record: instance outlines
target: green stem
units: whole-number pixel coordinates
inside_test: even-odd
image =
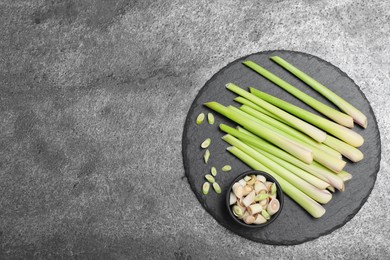
[[[293,74],[325,97],[334,104],[340,109],[352,117],[355,122],[365,128],[367,127],[367,117],[359,110],[353,106],[345,100],[329,89],[311,77],[278,56],[275,56],[270,58],[272,60]]]
[[[250,68],[269,80],[277,85],[314,109],[341,125],[348,127],[353,127],[353,118],[350,116],[332,108],[322,103],[293,86],[259,65],[251,61],[244,61],[243,64]]]

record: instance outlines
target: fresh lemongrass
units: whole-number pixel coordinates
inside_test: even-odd
[[[251,107],[246,105],[242,105],[239,109],[253,116],[274,127],[284,132],[295,139],[298,139],[311,147],[313,146],[337,158],[341,159],[342,157],[341,153],[338,152],[332,148],[321,143],[317,142],[308,136],[297,130],[259,111]]]
[[[243,116],[248,116],[252,120],[270,129],[276,133],[286,137],[292,140],[293,142],[308,148],[308,149],[312,151],[313,155],[313,159],[318,162],[335,172],[339,172],[346,166],[346,162],[320,149],[315,145],[303,142],[302,140],[297,138],[289,133],[279,129],[263,121],[259,117],[248,115],[244,110],[240,110],[233,107],[230,109],[237,109],[237,113],[242,113]],[[254,109],[248,108],[250,111]],[[256,110],[251,112],[257,112]],[[253,115],[257,115],[256,113]]]
[[[326,140],[321,144],[317,144],[318,148],[333,154],[332,150],[337,152],[354,162],[358,162],[364,158],[364,156],[362,152],[356,148],[328,134]],[[266,115],[271,118],[275,120],[269,120],[268,122],[278,128],[287,132],[291,132],[284,126],[287,126],[290,130],[294,130],[294,132],[301,133],[290,126],[284,120],[279,118],[271,113],[270,113],[258,106],[252,102],[242,97],[238,97],[234,100],[244,105],[240,108],[244,107],[249,107]],[[301,134],[301,138],[307,137],[306,141],[310,140],[315,141],[303,134]],[[326,148],[326,147],[332,148],[330,150]]]
[[[207,195],[209,191],[210,185],[210,183],[208,182],[204,182],[202,186],[202,193],[205,195]]]
[[[227,165],[223,166],[221,170],[224,172],[226,172],[231,171],[232,167],[230,165]]]
[[[201,147],[204,149],[208,148],[211,143],[211,139],[209,138],[206,139],[202,142]]]
[[[329,183],[325,181],[294,165],[282,159],[254,146],[250,145],[251,147],[270,159],[276,163],[287,169],[291,172],[319,189],[325,189],[331,185]]]
[[[250,132],[240,127],[237,129],[232,128],[225,125],[220,125],[221,130],[227,133],[232,135],[241,140],[247,144],[252,145],[268,152],[298,167],[327,182],[334,187],[343,192],[345,187],[341,178],[331,171],[318,163],[314,161],[313,163],[309,165],[304,163],[296,158],[256,136],[251,136]]]
[[[207,163],[209,159],[210,155],[210,151],[207,149],[204,154],[203,159],[204,157],[204,162]]]
[[[213,188],[216,193],[220,194],[222,191],[220,186],[217,182],[213,182],[215,183],[212,183]]]
[[[344,182],[348,181],[352,179],[352,175],[349,173],[345,171],[343,171],[337,174],[337,176],[341,178]]]
[[[296,157],[306,163],[310,164],[313,160],[313,156],[311,152],[301,147],[296,145],[291,142],[286,138],[279,135],[268,129],[263,127],[255,122],[252,121],[247,118],[242,116],[236,112],[216,102],[209,102],[204,104],[204,105],[241,125],[257,135],[272,143]]]
[[[197,117],[196,120],[196,124],[198,124],[198,125],[202,123],[203,123],[205,116],[205,114],[204,113],[200,113]]]
[[[258,90],[254,88],[250,88],[250,92],[259,98],[264,100],[308,122],[344,141],[355,147],[361,146],[365,142],[362,136],[350,129],[329,120],[312,113],[297,106],[291,104],[285,101],[263,92]]]
[[[342,141],[332,136],[328,135],[326,139],[323,144],[326,145],[339,152],[344,156],[354,162],[357,162],[363,159],[364,157],[363,153],[361,151],[345,142]]]
[[[265,109],[257,105],[251,101],[241,96],[237,96],[239,97],[234,98],[234,102],[235,101],[243,105],[245,105],[254,109],[268,116],[277,120],[283,121],[281,119],[274,114],[270,112],[269,112]]]
[[[259,98],[252,94],[244,90],[236,85],[232,83],[227,83],[226,88],[235,93],[243,97],[248,99],[256,104],[261,107],[281,118],[287,121],[295,128],[305,133],[310,136],[314,139],[319,142],[323,142],[326,138],[327,134],[323,131],[292,115],[280,109],[276,106],[271,104],[260,98]]]
[[[314,109],[331,119],[335,122],[346,127],[353,127],[353,118],[350,116],[324,104],[312,97],[303,92],[290,84],[269,71],[257,64],[252,61],[243,61],[243,64],[255,71],[264,77],[283,89],[302,101]]]
[[[308,75],[291,64],[281,58],[277,56],[274,56],[270,58],[272,60],[293,74],[325,97],[334,104],[340,109],[352,117],[355,122],[364,128],[368,127],[367,126],[367,117],[359,110],[325,86],[320,83],[313,78]]]
[[[264,171],[268,173],[274,177],[280,185],[284,193],[297,203],[299,205],[306,210],[309,214],[315,218],[319,218],[323,216],[326,212],[325,208],[294,186],[260,163],[244,152],[233,146],[227,148],[228,151],[246,164],[250,167],[255,170],[259,170]]]
[[[207,117],[209,125],[210,124],[214,124],[215,120],[214,115],[212,113],[208,113]]]
[[[304,180],[293,174],[287,169],[283,167],[278,164],[257,151],[231,135],[228,134],[222,137],[222,139],[231,145],[234,146],[248,154],[249,154],[256,160],[265,166],[270,169],[284,179],[321,204],[325,204],[330,201],[332,197],[331,193],[324,190],[321,190],[315,187]],[[255,191],[252,191],[254,195],[255,195]]]

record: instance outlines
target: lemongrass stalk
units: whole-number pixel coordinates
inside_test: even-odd
[[[246,117],[254,122],[258,123],[260,125],[265,128],[267,128],[272,131],[276,134],[278,134],[283,137],[284,137],[294,144],[301,147],[306,150],[312,152],[312,151],[309,146],[290,135],[278,129],[273,126],[268,124],[252,115],[233,106],[228,106],[228,108],[236,112],[241,115],[241,116]]]
[[[234,98],[234,102],[235,101],[243,105],[245,105],[254,109],[276,120],[279,120],[279,118],[275,115],[274,114],[269,112],[261,107],[257,105],[251,101],[241,96],[237,96],[239,97]]]
[[[362,136],[350,129],[329,120],[312,113],[297,106],[291,104],[287,102],[268,94],[258,90],[254,88],[250,88],[250,92],[256,96],[296,116],[310,123],[331,134],[349,144],[355,147],[361,146],[365,142]]]
[[[263,121],[257,117],[231,106],[228,107],[236,111],[244,116],[246,116],[250,119],[258,123],[264,127],[266,127],[278,134],[279,134],[291,140],[295,143],[312,151],[313,156],[313,160],[317,161],[326,167],[337,173],[341,171],[345,166],[346,162],[323,151],[319,149],[314,145],[309,144],[304,142],[287,132],[281,130]],[[257,115],[256,113],[253,115]]]
[[[222,139],[231,145],[234,146],[248,154],[253,158],[262,164],[267,167],[303,192],[316,201],[322,204],[326,204],[331,200],[332,196],[330,192],[323,190],[319,189],[311,184],[292,173],[288,170],[257,151],[236,138],[228,134],[222,137]]]
[[[274,144],[304,162],[309,164],[313,162],[313,157],[312,152],[297,145],[291,142],[286,138],[277,134],[270,130],[247,118],[242,116],[236,112],[216,102],[209,102],[204,104],[204,105],[217,112],[221,114],[246,128],[260,137]]]
[[[344,156],[354,162],[358,162],[364,158],[364,156],[362,152],[356,148],[332,136],[328,135],[326,139],[323,144],[339,152]]]
[[[325,208],[304,193],[269,169],[254,159],[249,155],[237,148],[232,146],[227,148],[228,151],[246,164],[250,167],[255,170],[265,171],[271,175],[277,180],[281,187],[284,193],[288,196],[309,213],[313,218],[319,218],[323,216],[326,212]]]
[[[312,97],[303,92],[290,84],[269,71],[257,64],[251,61],[244,61],[243,64],[255,71],[264,77],[291,94],[314,109],[331,119],[335,122],[346,127],[353,127],[353,118],[350,116],[324,104]]]
[[[345,171],[343,171],[337,174],[337,176],[341,178],[344,182],[348,181],[352,179],[352,175],[349,173]]]
[[[340,191],[344,191],[345,186],[341,178],[331,171],[318,163],[314,161],[309,165],[304,163],[278,148],[256,136],[251,136],[252,133],[238,126],[238,130],[232,128],[225,125],[220,125],[221,130],[234,136],[249,145],[252,145],[256,147],[266,151],[296,166],[327,182]]]
[[[331,155],[340,159],[342,158],[341,153],[326,145],[317,142],[308,136],[297,130],[284,123],[283,121],[276,118],[270,116],[262,112],[257,109],[245,104],[240,107],[240,110],[244,111],[275,127],[308,144],[314,145],[319,149]],[[256,106],[255,104],[252,105]]]
[[[292,164],[282,159],[252,145],[248,145],[271,160],[283,167],[287,169],[292,173],[316,187],[321,190],[323,190],[332,185],[329,184],[329,183],[323,180]]]
[[[260,112],[248,106],[244,105],[239,109],[251,115],[273,127],[285,133],[294,140],[299,140],[300,143],[307,144],[309,148],[314,147],[336,158],[341,159],[342,157],[341,153],[338,152],[332,148],[321,143],[315,141],[306,135],[287,125]]]
[[[287,121],[295,128],[303,132],[319,142],[323,142],[326,138],[327,134],[323,131],[292,115],[280,109],[276,106],[271,104],[260,98],[259,98],[252,94],[244,90],[236,85],[232,83],[227,83],[226,88],[239,95],[243,97],[248,99],[257,105],[263,108],[281,118]]]
[[[332,151],[336,151],[350,160],[354,162],[358,162],[364,158],[364,156],[362,152],[356,148],[328,134],[326,140],[322,143],[317,144],[319,148],[325,151],[325,150],[332,154]],[[274,126],[282,130],[287,129],[282,126],[286,126],[298,133],[301,133],[288,125],[288,123],[258,106],[252,102],[242,97],[236,97],[234,100],[244,105],[262,113],[274,119],[273,121],[269,121],[271,125],[274,121]],[[307,137],[306,135],[302,134],[302,136]],[[329,150],[325,147],[332,148]],[[309,137],[308,140],[312,140]]]
[[[310,86],[325,97],[334,104],[342,111],[346,113],[352,117],[355,122],[364,128],[368,127],[367,126],[367,118],[362,112],[332,91],[331,90],[314,79],[288,62],[277,56],[271,57],[271,61],[272,60],[284,68]]]

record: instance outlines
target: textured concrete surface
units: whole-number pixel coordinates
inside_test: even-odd
[[[15,0],[1,0],[0,8],[0,259],[137,259],[141,258],[188,259],[243,259],[271,256],[276,259],[388,259],[390,255],[390,193],[389,160],[390,144],[390,86],[390,1],[337,0],[327,1],[202,1],[54,0],[23,1]],[[331,234],[300,245],[287,247],[263,245],[246,240],[222,228],[199,204],[184,177],[181,152],[181,137],[186,114],[197,93],[209,78],[222,67],[237,58],[255,52],[269,49],[287,49],[307,52],[329,61],[343,70],[358,84],[371,103],[378,120],[382,142],[382,161],[376,184],[367,202],[356,216],[344,226]]]

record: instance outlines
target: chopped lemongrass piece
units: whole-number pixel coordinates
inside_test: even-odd
[[[269,203],[267,207],[267,211],[271,216],[275,214],[275,213],[279,211],[280,205],[280,203],[278,199],[274,198],[269,202]]]
[[[252,187],[249,185],[245,185],[243,189],[243,195],[246,196],[253,191],[253,187]]]
[[[251,107],[246,105],[242,105],[239,109],[252,116],[253,116],[267,124],[282,131],[295,141],[305,144],[309,146],[309,148],[314,147],[335,157],[341,159],[342,157],[341,153],[340,153],[326,145],[317,142],[308,136],[297,130],[259,111]]]
[[[271,195],[272,195],[276,194],[277,188],[275,183],[273,183],[271,187],[271,193],[270,191]]]
[[[235,183],[232,188],[234,195],[239,199],[241,199],[244,195],[243,196],[244,191],[244,187],[239,183]]]
[[[338,158],[333,156],[326,152],[318,148],[315,144],[307,143],[303,142],[301,139],[297,138],[289,133],[279,129],[263,121],[257,117],[246,113],[245,111],[229,106],[230,109],[234,110],[239,113],[243,116],[247,116],[248,118],[261,125],[268,128],[276,133],[281,135],[291,140],[295,143],[301,146],[310,150],[313,155],[313,159],[319,162],[323,165],[335,172],[339,172],[346,166],[346,162]],[[259,112],[248,107],[249,111],[253,113],[258,116],[256,112]]]
[[[259,98],[264,100],[310,123],[316,126],[355,147],[361,146],[365,142],[362,136],[350,129],[331,121],[312,113],[297,106],[291,104],[285,101],[263,92],[258,90],[254,88],[250,88],[250,92]]]
[[[222,171],[227,172],[231,170],[232,169],[230,165],[226,165],[222,167]]]
[[[252,204],[255,200],[255,192],[253,189],[249,194],[245,196],[246,197],[242,200],[242,204],[243,203],[245,207],[247,207]]]
[[[205,149],[206,148],[208,148],[211,143],[211,139],[209,138],[208,138],[202,142],[201,147]]]
[[[325,97],[334,104],[340,109],[352,117],[356,123],[365,128],[367,127],[367,117],[359,110],[325,86],[320,83],[291,64],[281,58],[277,56],[274,56],[270,58],[272,60],[293,74]]]
[[[233,205],[234,204],[237,202],[237,198],[232,191],[231,193],[230,191],[229,201],[229,205]]]
[[[197,117],[196,120],[196,124],[198,124],[198,125],[202,123],[203,123],[205,116],[205,114],[204,113],[200,113]]]
[[[202,193],[205,195],[207,195],[209,191],[210,185],[210,183],[209,182],[205,182],[202,187]]]
[[[283,80],[269,71],[265,69],[259,65],[253,62],[248,60],[243,62],[243,64],[255,71],[264,77],[283,89],[313,108],[314,109],[331,119],[335,122],[346,127],[353,127],[353,118],[350,116],[324,104],[312,97],[301,91],[287,82]]]
[[[243,220],[245,223],[249,225],[254,223],[255,221],[255,217],[253,215],[249,215],[245,217],[244,216]]]
[[[250,215],[253,215],[259,213],[263,210],[262,205],[261,205],[257,203],[253,204],[249,206],[248,206],[247,210]]]
[[[209,102],[204,105],[223,115],[241,125],[257,135],[272,143],[296,157],[305,162],[309,164],[312,162],[313,158],[312,152],[293,143],[286,138],[280,135],[275,133],[269,129],[263,127],[257,123],[245,117],[243,117],[238,113],[216,102]]]
[[[254,224],[262,224],[267,222],[267,221],[261,214],[257,214],[257,216],[254,222]]]
[[[219,193],[223,192],[222,191],[219,184],[217,182],[213,182],[215,183],[212,183],[213,188],[215,192],[219,194]]]
[[[271,216],[270,215],[266,210],[262,210],[261,213],[261,214],[265,219],[269,220]]]
[[[209,159],[210,155],[210,151],[207,149],[204,154],[204,162],[207,163]]]
[[[215,121],[214,116],[212,113],[208,113],[207,117],[208,119],[208,123],[210,124],[214,124]]]
[[[274,162],[257,151],[229,134],[222,137],[222,139],[231,145],[234,146],[250,155],[256,160],[268,168],[293,185],[312,198],[321,204],[325,204],[329,202],[332,197],[332,194],[324,190],[321,190],[308,183],[302,179],[293,174],[286,169]],[[255,191],[252,192],[255,194]]]
[[[309,165],[301,161],[282,150],[257,137],[254,137],[251,133],[244,129],[238,126],[238,130],[227,126],[223,126],[223,130],[220,125],[221,130],[234,136],[238,138],[246,143],[268,152],[275,156],[284,160],[298,167],[327,182],[342,192],[344,189],[344,184],[342,179],[328,169],[321,165],[315,162]]]
[[[267,199],[269,195],[266,193],[261,193],[257,195],[256,196],[254,200],[257,202],[260,201]]]
[[[235,216],[239,218],[242,218],[244,214],[244,212],[240,206],[236,205],[235,204],[232,208],[232,211]]]
[[[267,189],[263,182],[259,181],[258,181],[256,182],[255,183],[254,187],[256,194],[262,193],[260,192],[262,191],[267,191]],[[264,175],[263,177],[265,178]],[[262,194],[264,194],[263,192]],[[264,199],[263,197],[262,199]],[[260,198],[259,200],[261,200]]]
[[[267,172],[271,175],[277,180],[281,187],[284,193],[288,196],[308,212],[312,216],[315,218],[319,218],[325,214],[326,210],[318,203],[302,192],[297,188],[257,161],[250,156],[239,149],[235,147],[228,147],[227,150],[232,154],[245,163],[250,167],[255,170],[259,170]]]
[[[215,180],[213,176],[209,174],[208,174],[204,176],[206,177],[205,178],[208,182],[213,183],[215,182]]]
[[[227,83],[226,88],[239,95],[243,97],[248,99],[253,102],[257,105],[263,108],[281,118],[287,121],[295,128],[305,133],[310,136],[314,139],[319,142],[323,142],[326,138],[327,134],[323,131],[292,115],[280,109],[276,106],[267,102],[244,90],[236,85],[232,83]]]
[[[216,176],[217,175],[217,171],[215,167],[213,167],[215,166],[211,167],[211,174],[212,176]]]

